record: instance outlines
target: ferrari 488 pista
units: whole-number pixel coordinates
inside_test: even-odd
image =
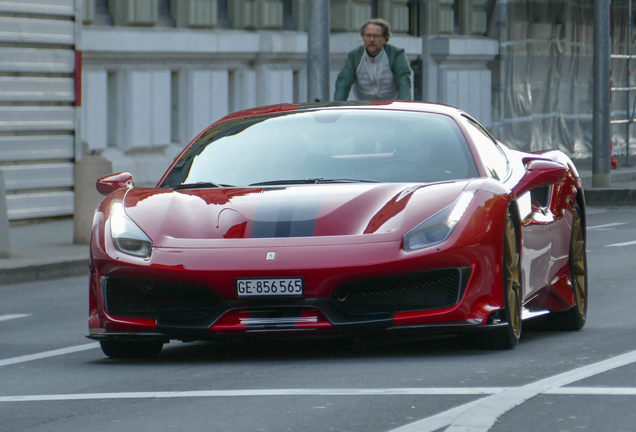
[[[192,341],[241,337],[398,334],[402,332],[447,331],[485,347],[508,349],[518,345],[523,319],[538,315],[551,329],[578,330],[585,325],[587,306],[585,207],[582,183],[571,160],[559,150],[527,153],[507,148],[465,112],[451,107],[417,102],[283,104],[233,113],[209,127],[189,144],[153,188],[134,187],[131,174],[121,173],[98,179],[97,189],[107,196],[96,211],[91,238],[89,338],[99,341],[107,357],[155,356],[169,340]]]

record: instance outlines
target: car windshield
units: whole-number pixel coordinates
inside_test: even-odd
[[[176,188],[216,187],[357,182],[428,182],[477,177],[477,169],[465,139],[458,126],[450,116],[432,113],[362,109],[306,111],[280,115],[254,117],[229,121],[213,127],[190,146],[167,175],[161,186]]]

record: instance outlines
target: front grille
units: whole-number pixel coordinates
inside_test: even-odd
[[[103,286],[106,310],[110,314],[117,317],[162,319],[172,321],[191,321],[205,318],[219,303],[219,299],[206,288],[183,284],[122,278],[106,278]]]
[[[401,275],[357,281],[344,284],[337,288],[331,298],[332,303],[343,312],[354,315],[375,314],[393,314],[398,312],[417,311],[447,308],[456,305],[460,299],[470,273],[470,267],[462,267]]]

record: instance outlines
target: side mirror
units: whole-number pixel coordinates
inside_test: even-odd
[[[547,186],[560,182],[566,177],[568,171],[567,167],[560,163],[547,160],[533,159],[526,162],[526,172],[517,185],[513,188],[513,192],[518,196],[535,188]]]
[[[99,192],[103,195],[108,195],[113,192],[119,189],[124,188],[130,188],[134,187],[133,176],[127,172],[123,172],[109,175],[98,179],[96,183],[96,187]]]

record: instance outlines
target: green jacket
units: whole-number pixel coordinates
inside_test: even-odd
[[[410,64],[407,58],[404,50],[389,44],[385,44],[384,49],[388,57],[391,70],[394,76],[396,88],[398,92],[398,98],[402,100],[411,100],[411,71]],[[336,89],[334,97],[334,101],[347,101],[351,88],[356,80],[356,71],[362,59],[364,51],[364,45],[363,45],[349,52],[345,65],[339,74],[336,83]]]

